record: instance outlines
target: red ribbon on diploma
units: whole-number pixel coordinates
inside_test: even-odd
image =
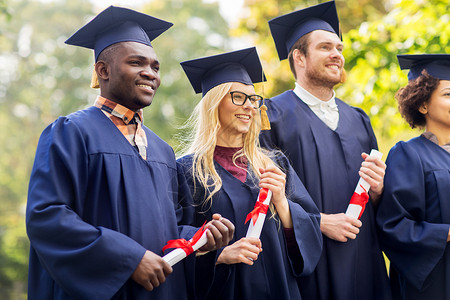
[[[264,188],[260,190],[259,197],[258,201],[255,204],[254,208],[247,216],[244,224],[246,224],[251,218],[253,222],[254,226],[260,213],[266,214],[268,209],[269,205],[263,203],[266,199],[268,195],[268,190]]]
[[[207,228],[205,228],[206,221],[205,221],[201,228],[196,232],[190,241],[183,239],[169,240],[162,250],[163,252],[167,249],[174,248],[179,248],[183,250],[186,254],[187,256],[193,253],[194,251],[192,247],[192,245],[196,244],[199,239],[200,239],[204,232]]]
[[[350,204],[358,205],[362,207],[361,211],[358,217],[359,220],[364,211],[365,207],[369,200],[369,196],[367,192],[365,191],[360,194],[356,194],[358,193],[354,192],[350,200]],[[364,188],[363,189],[364,191]]]

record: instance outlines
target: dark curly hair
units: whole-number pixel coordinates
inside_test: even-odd
[[[439,84],[440,80],[432,76],[424,69],[419,77],[411,81],[404,87],[399,90],[398,91],[395,96],[398,102],[398,108],[402,116],[410,126],[412,128],[418,127],[422,128],[427,124],[424,115],[418,110],[421,106],[429,101],[432,94]]]

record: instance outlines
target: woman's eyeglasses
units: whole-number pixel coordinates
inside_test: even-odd
[[[263,97],[259,95],[248,95],[242,92],[238,91],[233,91],[228,93],[231,95],[232,103],[238,106],[243,106],[245,103],[248,98],[254,108],[260,108],[263,102]]]

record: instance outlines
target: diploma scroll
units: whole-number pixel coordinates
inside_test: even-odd
[[[362,178],[360,178],[351,199],[349,205],[345,214],[353,217],[358,220],[362,215],[364,211],[366,203],[369,201],[369,197],[368,192],[371,186]],[[375,149],[372,149],[369,155],[381,159],[383,154]]]
[[[262,230],[267,212],[271,199],[272,193],[269,189],[262,188],[258,196],[258,199],[253,210],[247,216],[245,223],[251,219],[247,233],[245,237],[254,237],[259,238]]]
[[[184,239],[172,240],[169,241],[166,246],[164,246],[163,250],[171,248],[176,248],[176,249],[163,256],[163,259],[172,266],[179,262],[190,254],[196,251],[207,243],[207,229],[204,228],[204,224],[195,234],[193,238],[188,241]]]

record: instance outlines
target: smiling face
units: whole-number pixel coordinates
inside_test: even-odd
[[[439,136],[443,133],[450,133],[450,80],[441,80],[436,88],[431,95],[429,101],[425,103],[419,110],[425,116],[426,124],[427,131],[430,131]]]
[[[100,82],[101,90],[101,96],[124,106],[131,110],[136,111],[150,105],[157,90],[160,84],[160,79],[159,70],[160,64],[153,48],[144,44],[133,42],[122,42],[112,46],[116,48],[102,61],[100,55],[97,64],[103,64],[104,68],[96,69],[103,82]]]
[[[339,83],[341,79],[341,75],[345,60],[342,54],[343,45],[338,36],[334,33],[322,30],[316,30],[310,33],[307,55],[302,57],[301,79],[303,84],[310,86],[323,87],[332,89],[335,85]]]
[[[243,146],[243,134],[248,132],[257,112],[249,100],[245,101],[244,105],[240,106],[233,104],[230,93],[227,93],[218,106],[219,121],[221,126],[217,135],[217,145],[227,147],[239,147]],[[253,86],[240,83],[234,82],[231,87],[229,92],[237,91],[242,92],[248,95],[254,95],[255,91]]]

